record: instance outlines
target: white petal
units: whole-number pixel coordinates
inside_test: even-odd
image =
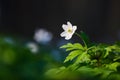
[[[64,24],[63,23],[62,28],[65,30],[67,30],[68,26]]]
[[[72,25],[68,20],[67,24],[70,29],[72,29]]]
[[[59,35],[62,37],[66,36],[66,32],[63,32]]]
[[[70,34],[66,34],[68,35],[64,38],[67,40],[71,39],[72,37],[72,35]]]
[[[73,30],[74,32],[77,28],[77,26],[73,26]]]

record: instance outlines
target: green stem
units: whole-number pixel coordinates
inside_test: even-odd
[[[86,43],[78,33],[74,33],[83,41],[84,45],[86,48],[87,50],[87,44]]]
[[[95,46],[93,46],[89,48],[88,47],[87,51],[93,48],[95,48]]]

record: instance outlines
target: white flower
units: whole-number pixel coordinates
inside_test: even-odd
[[[77,26],[71,26],[73,25],[69,22],[67,22],[67,25],[63,24],[62,27],[64,30],[65,31],[60,34],[62,36],[60,37],[65,37],[66,40],[68,40],[72,38],[72,36],[75,32],[77,28]]]
[[[28,44],[27,42],[27,46],[26,44],[27,48],[29,48],[32,53],[37,53],[39,49],[37,44],[33,42],[29,42]]]
[[[34,38],[37,42],[42,43],[46,43],[50,41],[51,41],[52,37],[53,37],[52,33],[47,31],[48,30],[43,29],[39,29],[36,31],[35,32]]]

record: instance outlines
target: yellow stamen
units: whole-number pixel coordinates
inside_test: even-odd
[[[72,30],[70,29],[67,30],[69,31],[67,32],[72,33]]]

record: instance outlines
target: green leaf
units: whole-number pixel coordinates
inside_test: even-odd
[[[60,47],[61,48],[68,48],[74,46],[70,43],[67,43],[67,44]]]
[[[108,80],[120,80],[120,74],[116,73],[111,73],[108,78]]]
[[[66,48],[66,51],[77,50],[84,50],[84,48],[81,44],[77,43],[73,44],[69,43],[60,47],[61,48]]]
[[[71,52],[70,53],[66,58],[64,61],[64,63],[72,60],[78,56],[78,55],[82,53],[82,51],[80,50],[75,50]]]
[[[84,63],[89,63],[90,61],[90,55],[86,53],[88,52],[83,52],[82,54],[78,56],[75,63],[77,63],[75,64],[86,62]]]
[[[66,68],[72,71],[75,71],[79,66],[75,64],[73,64],[67,67],[69,68]]]
[[[109,54],[110,51],[111,53],[111,48],[110,47],[106,47],[108,48],[104,48],[106,49],[106,54],[105,52],[104,58],[106,58]]]
[[[120,56],[114,56],[116,57],[112,60],[115,61],[120,60]]]
[[[117,67],[120,66],[120,63],[118,62],[113,62],[115,63],[108,64],[107,63],[106,68],[116,71],[117,71]]]
[[[78,43],[76,43],[72,45],[77,49],[77,48],[80,49],[84,49],[82,45]]]
[[[78,71],[83,74],[87,74],[91,75],[95,74],[93,72],[94,69],[91,68],[87,66],[83,66],[79,68],[78,67]],[[91,74],[92,73],[94,74]]]
[[[91,65],[98,63],[97,62],[97,60],[95,59],[93,60],[91,60]]]
[[[108,77],[113,71],[102,68],[94,68],[94,72],[93,73],[97,75],[99,75],[100,79],[101,80],[106,80]]]
[[[66,71],[66,67],[62,66],[63,67],[55,68],[51,69],[46,72],[45,75],[46,76],[50,78],[54,78],[52,79],[57,78],[59,79],[61,76],[61,74],[62,76],[65,71]],[[52,74],[51,75],[51,73],[52,73]]]
[[[106,80],[106,79],[112,71],[107,70],[103,68],[92,68],[85,66],[83,66],[79,68],[78,71],[85,75],[90,76],[96,78],[100,78],[98,79],[101,80]],[[97,80],[99,80],[97,79],[95,79]],[[96,76],[97,76],[98,77],[96,77]]]
[[[109,54],[111,52],[112,52],[113,49],[117,49],[115,45],[111,46],[107,46],[109,47],[105,48],[106,52],[104,56],[105,59]]]

